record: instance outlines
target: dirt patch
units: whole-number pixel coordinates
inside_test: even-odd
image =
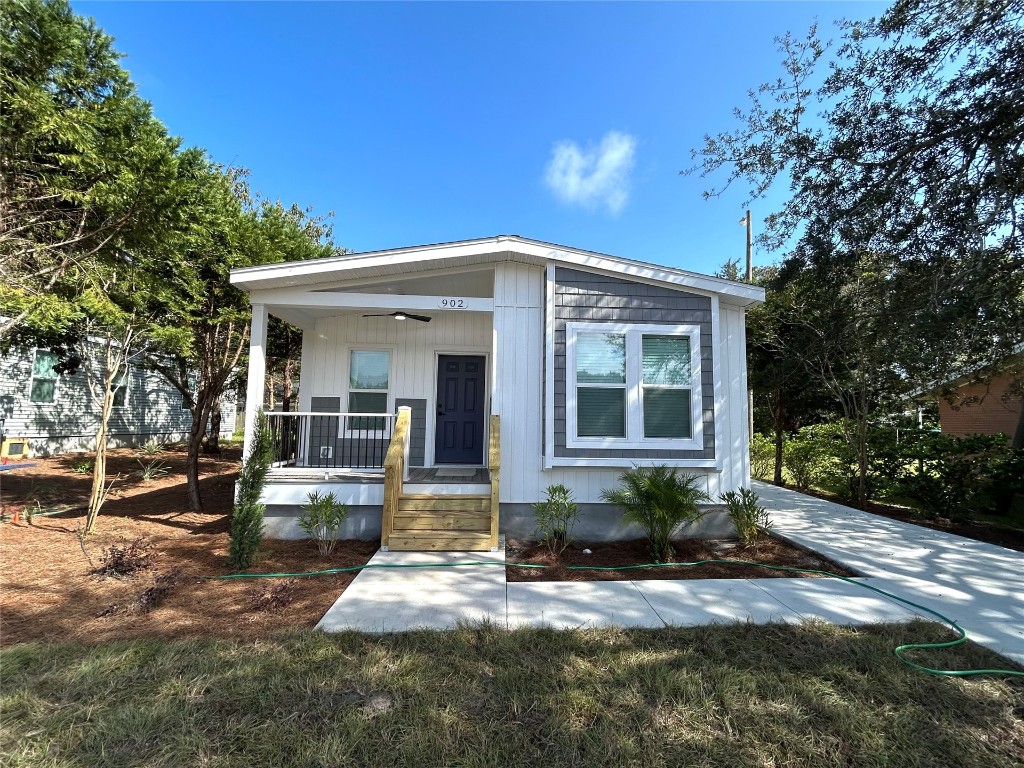
[[[972,539],[1019,551],[1024,553],[1024,530],[996,523],[959,521],[942,518],[931,520],[922,517],[913,510],[903,507],[873,502],[869,502],[865,511],[899,521]],[[801,493],[855,509],[860,509],[840,497],[820,491],[808,490]]]
[[[650,542],[646,539],[615,542],[576,542],[557,557],[553,557],[539,542],[508,541],[506,545],[506,562],[546,565],[545,569],[506,567],[507,580],[511,582],[544,581],[606,581],[661,579],[731,579],[792,577],[817,578],[816,575],[772,570],[751,565],[706,564],[695,566],[663,566],[622,571],[570,570],[570,566],[593,567],[614,567],[652,563]],[[846,576],[856,576],[854,572],[811,552],[796,547],[777,538],[766,537],[756,550],[743,548],[738,542],[729,540],[682,539],[672,543],[676,551],[675,562],[689,562],[713,559],[743,560],[771,565],[829,571]],[[591,554],[584,554],[583,549],[589,549]]]
[[[202,512],[189,512],[186,501],[183,450],[169,450],[153,456],[130,450],[111,451],[108,461],[111,477],[121,474],[98,520],[96,532],[82,541],[78,534],[85,521],[80,507],[87,501],[91,475],[74,473],[71,466],[83,460],[83,455],[36,459],[36,467],[0,473],[0,504],[4,515],[22,512],[22,522],[0,524],[4,568],[0,574],[0,611],[3,621],[0,643],[5,646],[34,640],[71,639],[92,642],[134,637],[178,637],[199,636],[258,638],[284,628],[313,626],[356,574],[295,578],[283,592],[266,597],[266,590],[278,581],[261,579],[211,580],[205,577],[227,574],[228,525],[239,458],[237,447],[218,457],[201,458]],[[330,558],[320,558],[311,542],[266,539],[253,572],[300,572],[365,564],[379,546],[377,542],[342,541]],[[151,566],[126,579],[95,575],[107,547],[127,545],[141,537],[153,553]],[[147,464],[157,458],[168,465],[168,475],[147,481],[139,477],[139,459]],[[26,509],[71,509],[58,515],[23,518]]]

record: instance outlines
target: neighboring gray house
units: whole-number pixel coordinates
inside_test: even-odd
[[[3,420],[4,443],[0,452],[4,456],[19,455],[18,444],[27,444],[29,457],[93,449],[99,410],[90,396],[84,372],[60,375],[55,372],[56,356],[43,348],[0,355],[0,416]],[[190,412],[183,404],[181,395],[161,374],[131,365],[117,390],[109,425],[109,447],[141,446],[148,441],[171,442],[187,437],[191,422]],[[235,399],[225,398],[222,409],[221,435],[230,436],[235,430]]]
[[[604,539],[638,534],[618,526],[620,511],[603,502],[601,491],[616,484],[622,471],[637,465],[668,464],[695,475],[711,498],[750,484],[744,313],[764,300],[763,288],[681,270],[510,236],[235,269],[230,282],[249,293],[253,309],[246,416],[246,440],[264,395],[267,316],[273,314],[303,329],[300,412],[269,414],[276,460],[263,494],[269,535],[301,535],[294,521],[309,492],[332,492],[350,508],[345,536],[376,537],[392,549],[486,549],[496,546],[499,532],[519,537],[533,533],[532,504],[545,498],[545,487],[559,482],[572,490],[582,510],[577,536]]]

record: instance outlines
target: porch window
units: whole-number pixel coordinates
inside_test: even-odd
[[[390,352],[385,350],[352,350],[350,354],[348,411],[352,413],[388,413]],[[379,418],[349,418],[348,429],[365,429],[378,430],[384,427],[384,420]]]
[[[699,450],[703,448],[700,342],[700,326],[597,323],[568,323],[566,329],[566,446],[571,447]]]
[[[54,369],[58,361],[57,356],[51,352],[37,349],[35,352],[30,389],[30,399],[31,403],[48,404],[55,402],[55,393],[58,376]]]

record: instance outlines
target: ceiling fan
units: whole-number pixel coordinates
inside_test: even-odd
[[[428,316],[418,315],[402,311],[396,311],[396,312],[384,314],[364,314],[363,317],[391,317],[396,320],[403,321],[407,319],[416,320],[422,322],[430,322],[432,318]]]

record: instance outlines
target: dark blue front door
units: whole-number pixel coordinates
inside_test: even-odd
[[[479,465],[483,463],[483,450],[485,357],[476,356],[440,355],[438,365],[435,453],[434,461],[438,464],[460,464]]]

